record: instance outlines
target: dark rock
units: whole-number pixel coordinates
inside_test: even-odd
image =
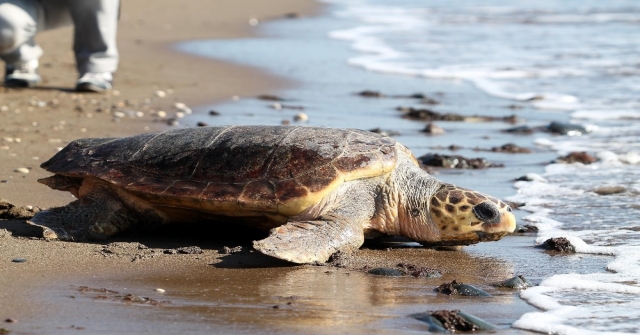
[[[411,107],[407,108],[403,107],[399,107],[396,109],[404,113],[402,117],[413,120],[426,121],[455,121],[460,122],[465,121],[465,117],[459,114],[451,113],[441,113],[437,112],[427,109],[416,109]]]
[[[455,280],[451,281],[453,282],[448,283],[444,283],[439,286],[434,290],[439,293],[449,295],[476,296],[491,296],[489,293],[483,290],[467,284],[459,283]]]
[[[12,262],[17,263],[23,263],[27,261],[25,258],[14,258],[16,259],[12,259]]]
[[[403,276],[406,274],[396,269],[388,268],[376,268],[366,271],[370,274],[382,276],[389,276],[396,277]]]
[[[557,238],[550,238],[540,245],[541,248],[548,250],[561,252],[574,253],[576,248],[569,242],[569,240],[563,237]]]
[[[295,19],[300,17],[300,14],[295,12],[290,12],[283,15],[283,17],[287,19]]]
[[[530,153],[533,151],[527,148],[520,147],[517,145],[512,143],[508,143],[503,145],[499,147],[494,147],[490,150],[493,152],[514,153]]]
[[[286,99],[280,97],[275,95],[264,94],[262,95],[257,96],[258,99],[268,101],[285,101]]]
[[[610,195],[623,193],[627,191],[626,187],[620,186],[603,186],[595,189],[593,192],[600,195]]]
[[[221,113],[217,111],[214,110],[210,110],[209,113],[210,116],[217,116],[221,115]]]
[[[197,126],[200,127],[205,127],[209,126],[207,123],[203,122],[197,122]]]
[[[386,136],[396,136],[400,135],[400,133],[396,131],[390,130],[384,130],[380,128],[375,128],[368,131]]]
[[[503,287],[521,290],[534,286],[528,282],[523,276],[519,275],[506,280],[505,280],[494,285],[494,286]]]
[[[525,126],[520,126],[509,128],[502,131],[508,133],[521,134],[530,134],[534,133],[537,129],[538,128],[532,128],[528,126],[524,125]]]
[[[420,102],[421,104],[434,105],[440,104],[440,101],[437,100],[432,98],[427,97],[423,97],[425,98],[422,98],[421,102]]]
[[[428,154],[418,157],[418,161],[424,165],[452,169],[481,169],[497,167],[502,167],[505,165],[492,163],[483,158],[475,158],[471,159],[456,155]]]
[[[593,163],[597,161],[597,158],[585,152],[573,152],[565,156],[559,158],[554,162],[569,163],[573,163],[578,162],[587,165]]]
[[[515,232],[520,233],[535,233],[539,231],[538,227],[531,225],[517,225]]]
[[[365,90],[360,92],[359,91],[358,95],[364,97],[371,97],[380,98],[385,96],[380,92],[378,91],[369,90]]]
[[[519,209],[521,207],[527,205],[524,203],[518,203],[511,201],[503,201],[513,209]]]
[[[429,326],[428,332],[451,332],[455,333],[456,331],[467,332],[474,332],[479,330],[486,331],[494,331],[498,329],[498,327],[486,321],[472,315],[456,310],[439,310],[437,311],[431,311],[424,313],[413,314],[411,316],[418,320],[425,322],[430,325]]]
[[[552,133],[556,134],[574,136],[579,136],[591,132],[584,127],[584,126],[576,124],[566,123],[554,121],[547,126],[547,130]]]
[[[444,134],[445,132],[446,131],[442,128],[432,123],[430,123],[425,126],[425,128],[420,132],[426,133],[431,135],[435,135]]]

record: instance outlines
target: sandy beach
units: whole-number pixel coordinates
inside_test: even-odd
[[[262,255],[251,249],[251,241],[262,238],[261,233],[237,227],[202,225],[177,230],[170,227],[152,232],[132,231],[99,243],[74,243],[40,240],[23,220],[0,220],[0,334],[65,334],[78,331],[93,334],[135,333],[306,334],[424,333],[429,327],[409,315],[437,309],[462,309],[497,324],[503,334],[530,334],[509,326],[523,314],[537,310],[518,297],[517,292],[492,285],[519,273],[538,283],[547,273],[567,267],[562,258],[544,254],[545,274],[530,259],[540,253],[532,248],[532,234],[511,235],[500,241],[472,246],[461,252],[415,248],[393,241],[382,244],[368,244],[351,258],[337,260],[326,266],[296,266]],[[185,125],[175,104],[180,102],[205,115],[207,105],[232,100],[233,95],[251,99],[260,94],[281,94],[283,90],[297,87],[292,78],[278,77],[252,65],[240,65],[178,52],[171,47],[180,41],[197,40],[259,39],[261,23],[278,20],[303,20],[323,12],[323,6],[313,1],[287,0],[262,1],[194,0],[179,2],[143,0],[123,3],[118,39],[122,62],[115,76],[115,91],[105,94],[78,94],[72,91],[76,76],[71,49],[71,28],[45,32],[37,37],[46,53],[41,60],[43,83],[39,88],[21,90],[0,88],[0,113],[6,121],[0,127],[0,197],[17,206],[47,207],[65,205],[74,199],[70,194],[51,190],[35,180],[50,175],[38,166],[72,140],[84,137],[124,136]],[[346,122],[336,115],[320,112],[304,94],[294,98],[293,104],[306,104],[311,126],[321,118],[330,126],[373,128],[369,124],[401,130],[411,146],[426,150],[427,146],[448,145],[450,137],[423,142],[422,124],[397,117],[389,124],[379,110],[393,110],[401,99],[371,99],[371,119]],[[511,193],[511,180],[551,156],[549,152],[538,151],[488,178],[490,185],[482,184],[483,172],[442,172],[441,179],[473,187],[480,185],[500,198]],[[504,125],[495,121],[484,126],[464,122],[447,129],[468,146],[464,154],[476,154],[471,145],[501,145],[507,136],[495,131]],[[448,94],[437,96],[447,110],[449,102],[467,101],[461,111],[474,116],[479,106],[501,116],[506,112],[502,102],[488,102],[482,94],[454,84]],[[365,270],[377,267],[396,267],[401,263],[435,269],[443,274],[436,278],[393,278],[369,275]],[[485,289],[492,297],[451,297],[435,293],[434,288],[453,279]],[[354,84],[337,77],[346,72],[325,73],[330,85],[340,82],[348,99],[363,99],[353,93],[369,88],[366,79]],[[267,106],[271,102],[259,101],[260,107],[248,112],[265,116],[266,123],[279,123],[286,115]],[[605,258],[573,262],[575,268],[599,268],[606,262]],[[399,78],[387,79],[389,93],[414,93],[392,91]],[[517,159],[488,153],[490,158],[510,162]],[[233,120],[233,107],[218,120]],[[242,122],[251,123],[261,119],[248,116]],[[440,89],[428,86],[430,95]],[[495,136],[485,139],[488,128]]]

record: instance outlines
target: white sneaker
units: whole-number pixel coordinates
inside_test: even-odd
[[[10,87],[32,87],[40,83],[41,79],[37,72],[38,67],[39,63],[37,59],[23,63],[11,64],[6,64],[5,81],[5,86]]]
[[[76,86],[76,91],[85,92],[102,92],[107,91],[112,89],[112,85],[113,77],[111,73],[107,72],[101,73],[88,72],[83,74],[78,80]]]

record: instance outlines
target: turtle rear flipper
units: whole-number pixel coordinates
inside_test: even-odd
[[[44,238],[74,241],[91,240],[103,240],[138,223],[138,215],[123,204],[118,197],[105,187],[96,187],[80,199],[73,202],[66,206],[53,208],[37,213],[28,223],[39,227],[43,229],[42,233]]]
[[[253,242],[254,248],[267,255],[295,263],[322,263],[327,261],[331,255],[339,251],[341,252],[350,253],[358,249],[364,243],[364,236],[362,224],[354,220],[337,221],[319,220],[311,221],[293,221],[271,230],[270,236],[265,239]]]

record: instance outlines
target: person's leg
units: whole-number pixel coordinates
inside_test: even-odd
[[[116,38],[119,4],[119,0],[69,0],[69,7],[75,27],[74,38],[74,49],[78,71],[80,75],[76,89],[82,91],[102,91],[111,89],[112,74],[117,68],[119,57],[116,45]]]
[[[34,42],[34,37],[38,29],[38,24],[42,15],[42,9],[36,1],[32,0],[12,0],[10,1],[0,1],[0,58],[6,62],[5,85],[16,87],[26,87],[33,86],[40,82],[40,77],[37,73],[38,63],[38,59],[42,54],[42,49]]]

